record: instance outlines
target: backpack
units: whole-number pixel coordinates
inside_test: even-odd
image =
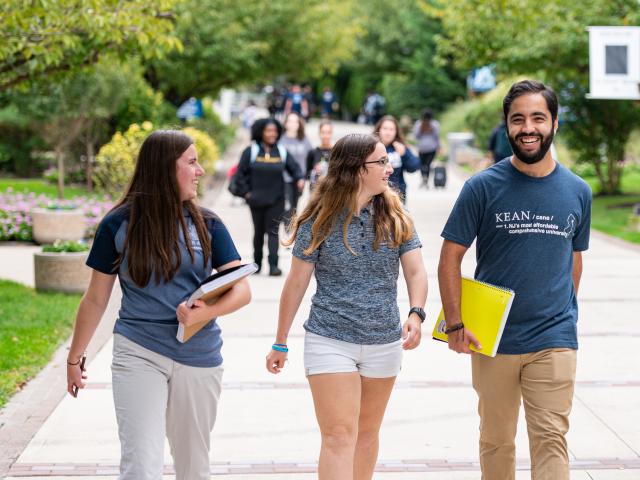
[[[497,159],[502,159],[511,156],[513,153],[511,146],[507,137],[506,127],[502,126],[496,133],[494,151]]]
[[[236,170],[231,177],[229,181],[228,187],[228,191],[234,196],[244,198],[248,192],[240,185],[237,167]],[[260,148],[256,141],[251,142],[250,160],[250,164],[252,164],[256,161]],[[279,144],[277,144],[279,155],[283,162],[285,162],[287,157],[287,152],[285,148]]]

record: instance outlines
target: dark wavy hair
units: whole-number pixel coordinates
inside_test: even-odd
[[[523,80],[512,85],[509,91],[503,99],[503,111],[505,123],[508,123],[508,115],[512,104],[515,99],[521,96],[529,94],[541,94],[545,100],[553,121],[554,123],[558,115],[558,100],[557,96],[553,90],[545,85],[541,82],[533,80]]]
[[[269,125],[275,125],[277,130],[278,134],[276,141],[280,139],[282,135],[284,130],[282,125],[279,121],[272,117],[268,118],[264,118],[256,120],[253,124],[251,128],[251,140],[260,143],[263,141],[263,135],[265,128]]]

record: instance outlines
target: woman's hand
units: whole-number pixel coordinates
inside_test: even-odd
[[[287,359],[287,352],[282,352],[271,349],[269,353],[266,358],[266,367],[269,372],[275,374],[279,373],[284,366]]]
[[[403,144],[397,141],[394,141],[393,144],[392,144],[397,153],[401,156],[403,156],[406,152],[406,146]]]
[[[177,308],[176,312],[178,321],[187,327],[191,325],[212,319],[216,315],[211,315],[207,305],[203,300],[196,300],[191,308],[186,306],[186,301],[181,303]]]
[[[78,364],[72,365],[67,364],[67,392],[75,398],[79,389],[85,389],[85,384],[84,380],[88,377],[84,373],[86,370],[79,361]]]
[[[297,181],[297,187],[300,193],[302,193],[304,189],[305,181],[304,179],[301,179]]]
[[[403,349],[408,350],[414,349],[420,344],[421,338],[421,329],[422,323],[418,316],[414,314],[407,319],[403,326],[402,333],[403,342],[402,343]]]

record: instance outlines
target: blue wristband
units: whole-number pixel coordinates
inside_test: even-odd
[[[284,352],[284,353],[288,352],[288,347],[284,346],[281,346],[281,344],[273,344],[272,347],[273,350],[280,352]]]

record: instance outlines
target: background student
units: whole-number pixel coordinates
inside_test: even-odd
[[[279,276],[283,272],[278,268],[279,225],[283,218],[285,206],[285,184],[282,172],[288,172],[299,190],[304,187],[303,173],[294,158],[278,143],[283,131],[282,125],[274,118],[258,119],[252,127],[252,144],[245,149],[241,155],[236,176],[238,192],[244,196],[250,208],[254,229],[253,247],[254,251],[254,261],[261,270],[263,257],[264,235],[268,236],[268,252],[269,276]]]
[[[404,178],[404,172],[411,173],[417,171],[420,167],[420,161],[406,145],[397,121],[392,115],[385,115],[374,126],[374,133],[385,146],[393,172],[390,178],[391,184],[399,191],[402,201],[406,203],[406,182]]]
[[[423,179],[423,186],[428,187],[429,175],[430,177],[431,164],[440,148],[440,140],[439,136],[440,128],[439,122],[434,119],[432,111],[427,109],[422,113],[422,118],[415,123],[413,130],[414,137],[417,143],[421,167],[420,167]]]

